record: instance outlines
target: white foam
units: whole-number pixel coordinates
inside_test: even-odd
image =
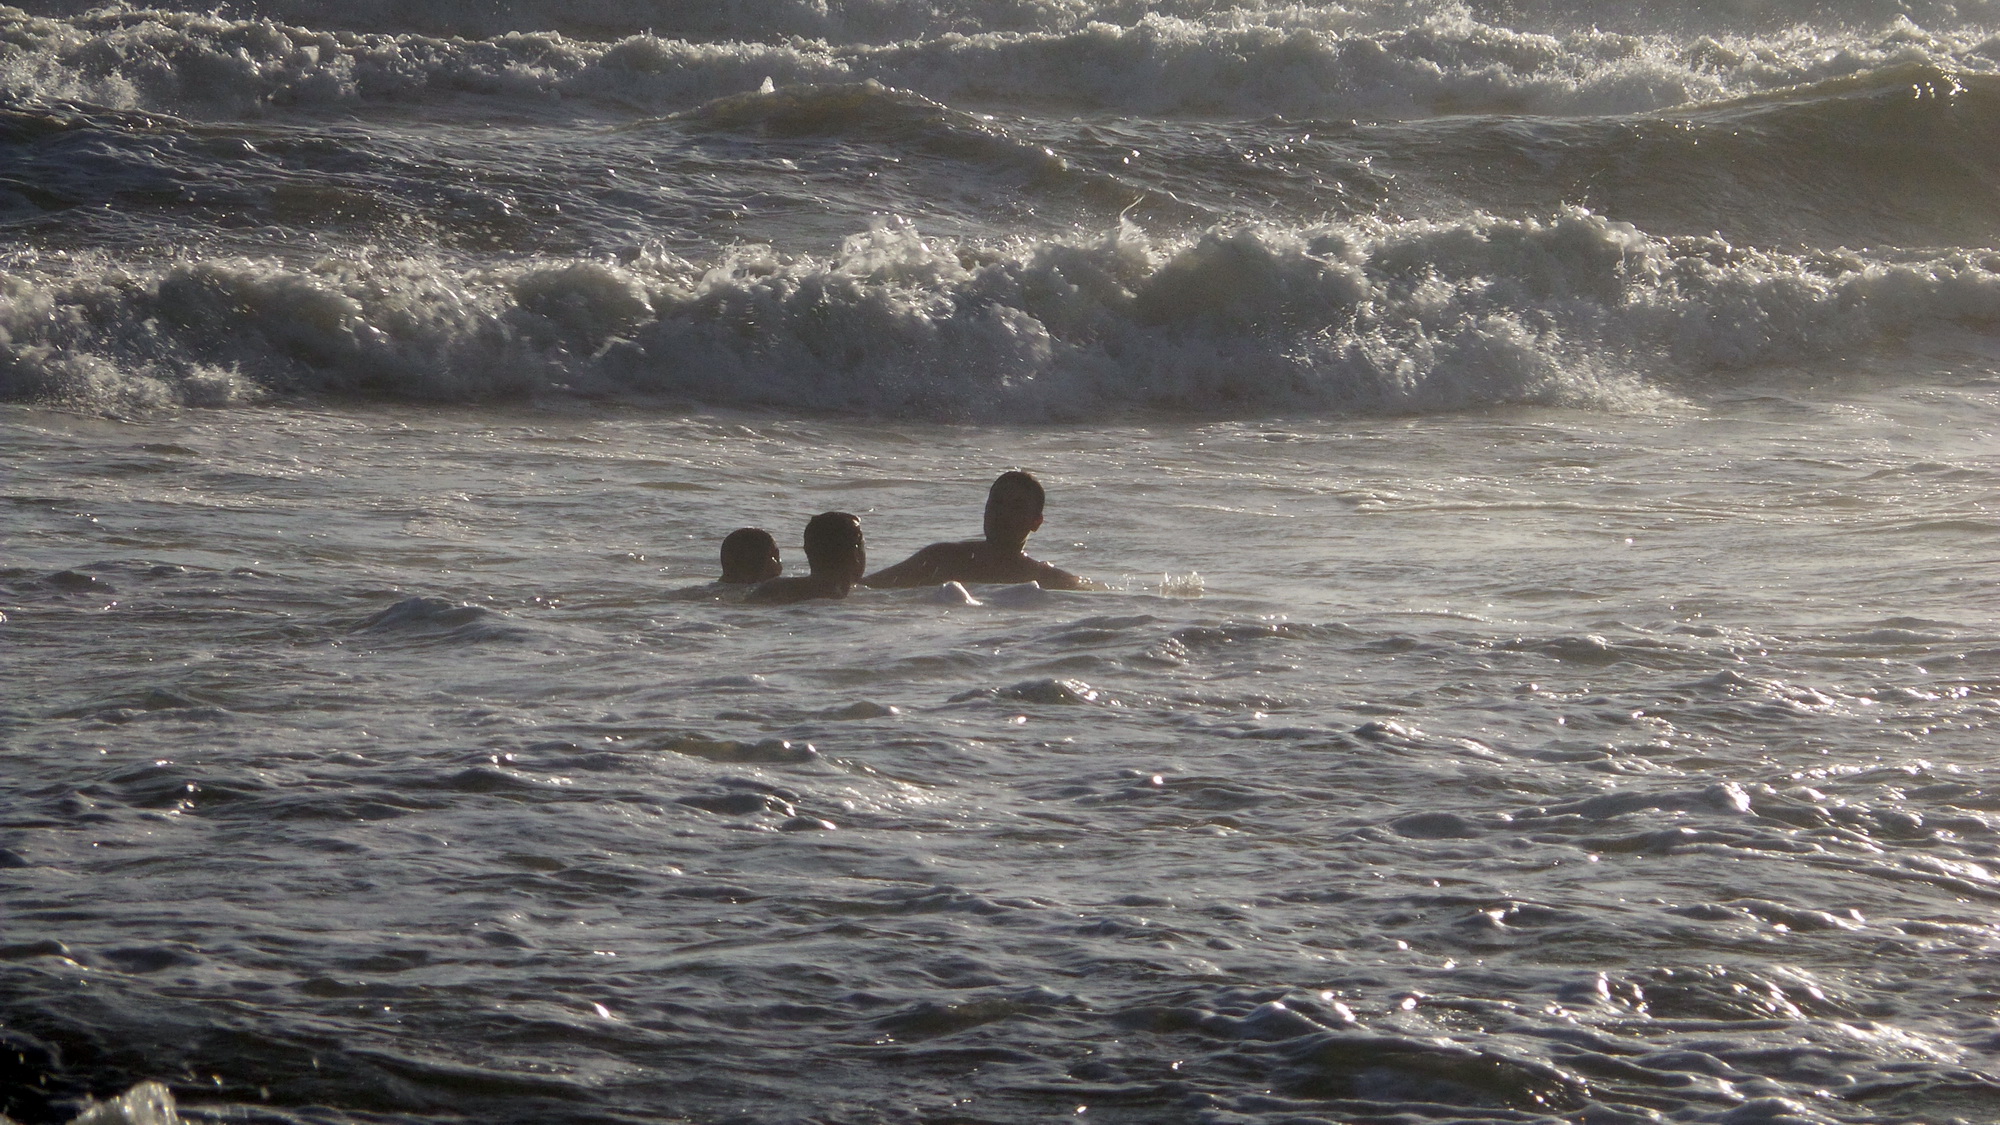
[[[696,20],[681,33],[635,29],[594,39],[543,29],[571,24],[552,8],[541,25],[460,11],[456,21],[399,17],[301,2],[267,6],[299,22],[155,9],[105,9],[66,19],[40,19],[0,8],[0,90],[18,102],[67,98],[115,107],[227,116],[482,97],[543,111],[575,104],[661,114],[761,88],[874,81],[947,102],[1004,102],[1091,111],[1392,119],[1465,112],[1622,113],[1721,100],[1913,62],[1969,73],[1999,73],[1990,24],[1941,6],[1923,26],[1898,10],[1863,19],[1808,19],[1747,30],[1709,25],[1691,35],[1670,22],[1649,31],[1605,31],[1623,21],[1592,17],[1536,29],[1489,22],[1454,4],[1362,8],[1246,5],[1150,12],[1084,4],[986,11],[973,5],[904,5],[857,40],[843,34],[866,7],[820,8],[815,30],[800,31],[801,6],[768,5],[715,25]]]
[[[892,417],[1093,420],[1149,410],[1204,417],[1277,412],[1451,411],[1498,403],[1649,410],[1685,376],[1750,365],[1802,362],[1929,328],[2000,322],[2000,256],[1964,252],[1903,260],[1745,250],[1714,239],[1662,239],[1578,209],[1541,219],[1217,229],[1192,238],[1155,240],[1128,226],[1089,240],[1028,243],[1002,249],[931,240],[904,224],[857,235],[831,257],[788,257],[757,247],[705,264],[656,257],[627,265],[566,261],[467,272],[433,259],[337,257],[304,268],[251,259],[193,261],[142,274],[97,258],[17,258],[0,289],[0,397],[112,409],[241,403],[273,391],[458,401],[555,394]]]
[[[139,1084],[119,1097],[107,1101],[90,1103],[72,1120],[71,1125],[181,1125],[182,1117],[178,1114],[176,1101],[166,1086],[158,1081],[148,1081]]]
[[[990,605],[1009,608],[1029,608],[1047,605],[1053,596],[1036,582],[1004,585],[991,591],[985,600]],[[1096,697],[1096,691],[1083,684],[1084,690],[1093,701]]]
[[[942,584],[932,589],[924,600],[932,604],[952,606],[979,606],[983,604],[961,582],[951,581]]]

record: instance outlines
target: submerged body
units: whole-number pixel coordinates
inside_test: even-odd
[[[1001,474],[990,488],[984,514],[985,537],[980,540],[931,544],[902,562],[867,576],[862,584],[880,588],[910,587],[948,583],[1012,583],[1035,582],[1047,589],[1091,589],[1092,583],[1053,565],[1030,558],[1025,553],[1026,538],[1043,525],[1046,493],[1038,480],[1029,473],[1016,470]]]
[[[842,512],[826,512],[814,517],[805,528],[803,545],[811,571],[805,576],[774,578],[754,586],[742,600],[756,604],[783,604],[812,600],[845,598],[866,570],[865,544],[859,519],[851,514]]]
[[[932,544],[919,550],[908,559],[865,577],[863,585],[881,588],[899,588],[941,584],[948,582],[1002,584],[1034,582],[1046,589],[1077,590],[1093,588],[1090,581],[1051,564],[1030,558],[1020,549],[980,540]]]

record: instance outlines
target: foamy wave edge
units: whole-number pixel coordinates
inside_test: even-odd
[[[258,116],[481,98],[532,111],[577,107],[661,115],[758,88],[766,78],[783,87],[875,81],[949,103],[1007,103],[1129,113],[1399,119],[1446,113],[1616,114],[1708,103],[1916,63],[1967,73],[2000,73],[2000,38],[1980,24],[1928,30],[1904,18],[1861,31],[1801,25],[1778,33],[1681,36],[1582,30],[1553,35],[1493,25],[1450,5],[1406,13],[1389,26],[1334,8],[1197,19],[1152,13],[1116,23],[995,31],[963,30],[952,20],[892,42],[844,44],[812,39],[693,39],[645,33],[599,42],[547,30],[476,38],[333,30],[164,9],[109,8],[66,19],[39,18],[0,4],[0,98],[22,105],[68,102],[208,117]]]
[[[1803,256],[1733,247],[1716,238],[1657,238],[1579,209],[1544,218],[1360,224],[1299,229],[1221,228],[1188,239],[1155,240],[1128,224],[1093,239],[989,247],[928,239],[905,223],[854,236],[830,257],[787,257],[748,247],[718,262],[562,260],[460,270],[438,259],[351,256],[298,266],[248,259],[174,261],[144,268],[91,256],[15,255],[0,273],[0,399],[100,410],[236,405],[296,395],[464,402],[567,396],[662,404],[974,421],[1093,421],[1140,412],[1192,416],[1456,411],[1501,403],[1640,409],[1717,370],[1809,361],[1896,339],[1930,325],[2000,325],[2000,252],[1979,251],[1892,262],[1840,251]]]
[[[172,1093],[164,1084],[156,1081],[147,1081],[135,1086],[124,1094],[111,1100],[87,1103],[69,1125],[182,1125],[183,1121]]]

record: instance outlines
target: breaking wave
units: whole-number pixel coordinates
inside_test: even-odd
[[[341,256],[302,267],[251,259],[185,261],[144,272],[82,256],[19,255],[0,276],[0,398],[106,409],[243,403],[281,394],[459,402],[560,395],[739,408],[968,420],[1094,420],[1145,412],[1201,417],[1255,413],[1430,412],[1518,402],[1617,408],[1648,402],[1714,372],[1835,355],[1940,325],[2000,325],[2000,253],[1962,251],[1890,261],[1849,252],[1790,254],[1733,246],[1718,238],[1660,238],[1575,208],[1544,219],[1358,224],[1296,229],[1224,226],[1187,239],[1155,240],[1127,225],[1097,238],[994,246],[933,240],[897,223],[849,239],[836,255],[791,257],[753,246],[705,264],[652,255],[629,262],[566,260],[467,270],[436,259]]]
[[[605,5],[659,20],[559,17],[553,6],[535,22],[507,4],[505,17],[480,18],[469,9],[447,19],[381,13],[357,22],[347,5],[258,4],[259,19],[150,8],[99,8],[57,19],[0,6],[0,96],[17,105],[69,101],[212,118],[425,105],[471,98],[516,112],[668,113],[760,87],[876,81],[949,103],[1030,105],[1073,112],[1404,119],[1443,113],[1604,114],[1704,104],[1911,63],[1971,74],[2000,73],[2000,41],[1986,24],[1954,8],[1921,25],[1902,13],[1871,20],[1688,36],[1673,30],[1604,30],[1617,22],[1582,20],[1571,30],[1537,30],[1454,5],[1253,9],[1199,4],[1081,8],[1004,5],[931,8],[919,5]]]

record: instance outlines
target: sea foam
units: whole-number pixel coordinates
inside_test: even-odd
[[[0,7],[0,91],[16,103],[69,101],[203,117],[263,116],[479,100],[514,113],[668,113],[759,88],[875,81],[948,103],[1036,105],[1085,112],[1388,120],[1471,112],[1566,114],[1625,113],[1720,101],[1912,62],[1965,73],[2000,73],[1991,26],[1939,13],[1925,26],[1901,14],[1874,20],[1686,36],[1670,30],[1614,31],[1588,21],[1560,31],[1523,27],[1445,7],[1119,13],[1120,20],[1080,20],[1049,10],[1036,19],[977,24],[966,9],[899,20],[895,36],[849,42],[829,28],[799,32],[784,18],[670,32],[675,20],[598,38],[551,30],[563,21],[501,30],[470,17],[449,34],[404,30],[348,30],[336,13],[313,9],[311,24],[157,9],[109,8],[55,20]],[[305,19],[309,5],[271,6]],[[396,29],[409,23],[384,16],[375,26]]]
[[[1620,32],[1681,31],[1691,26],[1755,33],[1814,25],[1826,28],[1881,26],[1905,19],[1927,26],[1992,25],[1996,9],[1992,0],[1777,0],[1721,7],[1696,0],[1670,0],[1639,6],[1608,0],[1517,0],[1501,5],[1455,0],[1377,0],[1371,3],[1303,4],[1295,0],[877,0],[740,0],[726,5],[687,0],[520,0],[499,6],[487,0],[440,0],[416,6],[391,0],[244,0],[227,8],[248,18],[355,33],[402,34],[479,39],[554,30],[567,36],[605,41],[647,33],[696,41],[805,39],[846,46],[891,43],[930,36],[1080,32],[1097,26],[1128,27],[1155,16],[1226,27],[1382,28],[1441,16],[1513,21],[1528,27],[1599,27]],[[100,13],[146,15],[167,6],[97,0],[27,0],[18,6],[39,15],[68,18]],[[208,11],[208,5],[184,5],[187,10]]]
[[[1938,326],[2000,323],[2000,256],[1979,251],[1880,259],[1849,252],[1802,255],[1736,247],[1716,238],[1659,238],[1577,208],[1542,219],[1345,224],[1312,228],[1220,227],[1186,238],[1152,238],[1128,224],[1094,238],[989,245],[929,239],[903,223],[852,236],[833,256],[790,256],[753,246],[701,264],[658,254],[625,263],[566,259],[468,270],[437,259],[342,256],[302,266],[251,258],[180,261],[145,271],[88,257],[18,257],[0,294],[0,398],[105,409],[232,404],[275,393],[461,402],[554,395],[871,416],[982,420],[1097,420],[1145,412],[1198,417],[1277,413],[1456,411],[1495,403],[1638,408],[1724,370],[1811,360]]]

